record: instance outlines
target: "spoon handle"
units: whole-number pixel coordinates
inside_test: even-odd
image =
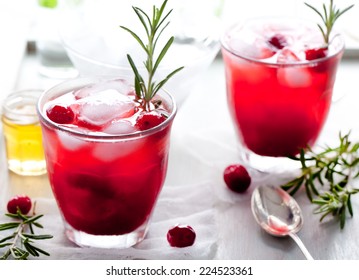
[[[308,261],[309,260],[314,260],[313,258],[301,240],[295,233],[289,233],[289,235],[297,244]]]

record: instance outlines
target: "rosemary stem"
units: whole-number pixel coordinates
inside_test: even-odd
[[[15,248],[16,250],[17,245],[16,245],[18,241],[20,235],[26,225],[25,225],[23,221],[22,221],[17,228],[14,233],[14,238],[11,245],[10,244],[9,250],[10,250],[13,257],[16,258],[16,256],[14,252]]]
[[[147,89],[144,100],[145,104],[145,108],[146,112],[151,110],[150,106],[150,102],[152,98],[153,86],[152,87],[154,75],[155,73],[153,67],[153,61],[155,48],[154,44],[155,36],[155,30],[156,26],[154,26],[151,31],[149,36],[148,37],[148,49],[147,68],[148,76]]]

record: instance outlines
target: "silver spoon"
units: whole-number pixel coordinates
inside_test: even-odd
[[[271,186],[259,186],[253,191],[251,203],[252,212],[258,224],[268,233],[274,236],[290,236],[297,244],[305,256],[309,260],[313,260],[313,258],[296,233],[302,228],[303,223],[303,219],[300,207],[294,199],[290,195],[280,188]]]

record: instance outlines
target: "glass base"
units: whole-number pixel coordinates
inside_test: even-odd
[[[8,168],[13,172],[19,175],[28,176],[36,176],[45,174],[47,172],[46,167],[46,161],[44,160],[37,160],[39,161],[33,160],[22,161],[18,160],[11,159],[9,160],[8,161]]]
[[[123,249],[131,247],[142,241],[147,233],[148,229],[148,222],[138,228],[134,231],[130,233],[122,235],[93,235],[77,230],[72,227],[66,222],[64,222],[65,226],[65,233],[69,240],[73,242],[77,245],[81,247],[104,248],[112,248]]]
[[[271,173],[281,173],[279,174],[290,173],[301,169],[301,162],[293,160],[286,157],[277,157],[263,156],[256,154],[249,150],[245,148],[241,147],[240,150],[240,158],[244,163],[247,166],[251,168],[260,172]]]

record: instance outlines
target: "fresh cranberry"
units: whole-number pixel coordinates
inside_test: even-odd
[[[47,110],[46,112],[49,119],[56,123],[61,124],[68,124],[73,122],[75,117],[75,115],[73,111],[70,107],[66,107],[59,105],[54,105],[54,106],[48,109]]]
[[[233,164],[225,168],[224,173],[224,180],[228,188],[235,192],[242,193],[246,191],[249,187],[251,183],[251,178],[248,172],[245,167],[239,164]]]
[[[308,49],[305,51],[306,59],[307,60],[313,60],[323,58],[327,56],[328,50],[327,48],[317,48],[313,49]]]
[[[21,213],[25,215],[26,214],[29,212],[32,206],[32,204],[31,199],[27,196],[26,196],[19,195],[12,198],[8,201],[7,208],[8,212],[12,214],[16,214],[18,210],[19,209]]]
[[[268,40],[269,44],[273,46],[278,49],[283,49],[284,47],[288,45],[286,38],[282,35],[281,34],[277,34],[273,36]]]
[[[192,227],[187,225],[176,225],[169,230],[167,234],[167,239],[169,243],[172,247],[177,247],[181,248],[191,246],[193,245],[196,237],[196,234]]]
[[[166,120],[166,118],[162,115],[156,112],[152,111],[150,112],[146,112],[142,114],[136,119],[136,123],[135,125],[138,129],[142,131],[147,130],[156,126],[160,124]]]

